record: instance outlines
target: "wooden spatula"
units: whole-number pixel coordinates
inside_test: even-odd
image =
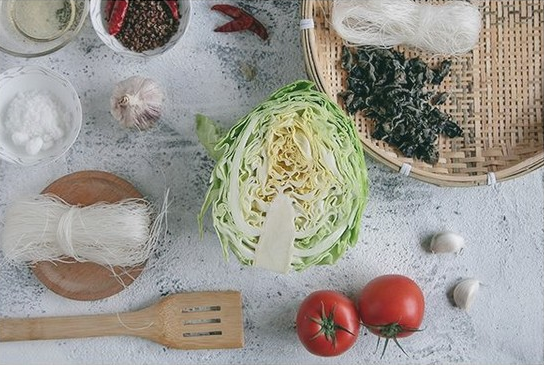
[[[152,306],[138,311],[107,315],[8,319],[0,319],[0,341],[42,340],[126,335],[142,337],[175,349],[204,349],[237,348],[244,347],[241,293],[229,290],[221,292],[198,292],[175,294],[166,297]]]

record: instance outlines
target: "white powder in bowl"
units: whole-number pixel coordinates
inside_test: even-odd
[[[6,111],[5,126],[8,133],[11,137],[12,142],[17,146],[22,146],[28,155],[35,155],[42,151],[47,150],[64,137],[67,121],[67,114],[64,107],[56,97],[48,91],[32,90],[18,93],[10,103]]]

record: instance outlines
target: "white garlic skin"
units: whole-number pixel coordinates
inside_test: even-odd
[[[454,289],[453,294],[453,299],[456,305],[460,308],[468,311],[474,301],[480,286],[480,281],[472,278],[468,278],[470,279],[465,279],[458,283]]]
[[[433,236],[430,245],[430,251],[433,253],[458,253],[465,248],[465,241],[463,237],[458,234],[454,232],[449,231],[445,231],[436,234]]]
[[[136,128],[140,130],[144,130],[152,127],[161,115],[164,98],[164,94],[160,87],[154,80],[138,76],[133,76],[118,83],[114,88],[110,101],[112,115],[123,126],[129,128]]]

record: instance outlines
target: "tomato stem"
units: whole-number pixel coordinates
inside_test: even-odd
[[[404,332],[419,332],[423,329],[415,328],[405,327],[396,322],[384,325],[372,325],[361,322],[361,325],[369,329],[379,331],[380,336],[387,338],[391,338],[396,337],[399,333]]]
[[[406,356],[408,356],[407,352],[404,350],[398,341],[396,337],[392,337],[394,338],[385,338],[385,343],[382,352],[380,359],[381,357],[382,359],[386,351],[386,349],[390,339],[392,339],[395,343],[401,350]],[[378,350],[381,338],[379,335],[376,347],[375,352]]]
[[[389,338],[387,338],[386,337],[385,342],[381,356],[382,359],[384,355],[386,351],[386,350],[389,340]]]
[[[393,323],[386,325],[371,325],[361,322],[361,324],[367,328],[375,330],[379,332],[377,344],[375,352],[378,350],[381,337],[385,338],[385,342],[383,350],[381,356],[382,359],[383,357],[390,339],[392,339],[405,355],[408,356],[408,355],[397,340],[397,335],[402,332],[418,332],[423,330],[416,328],[410,328],[401,326],[399,323]]]
[[[404,349],[402,347],[398,341],[396,337],[394,337],[393,340],[395,343],[401,350],[407,357],[408,355]]]
[[[355,337],[355,334],[346,328],[334,322],[334,315],[336,308],[336,304],[334,304],[328,316],[326,315],[324,303],[321,301],[321,318],[308,317],[309,319],[315,323],[320,325],[320,329],[309,339],[313,341],[320,336],[318,335],[324,334],[327,340],[333,344],[333,347],[336,347],[336,334],[337,330],[344,331]]]

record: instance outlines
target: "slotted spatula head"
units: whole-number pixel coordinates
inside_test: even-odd
[[[241,293],[233,291],[199,292],[175,294],[166,297],[154,305],[138,311],[113,314],[78,316],[23,318],[0,318],[0,341],[46,340],[106,336],[137,336],[148,339],[172,348],[183,349],[198,349],[241,348],[244,344]]]
[[[154,312],[155,322],[154,326],[155,331],[151,331],[146,337],[172,348],[185,349],[204,349],[237,348],[243,347],[244,343],[242,311],[242,301],[240,292],[232,291],[224,291],[220,292],[201,292],[174,294],[166,297],[159,302],[147,309]]]

